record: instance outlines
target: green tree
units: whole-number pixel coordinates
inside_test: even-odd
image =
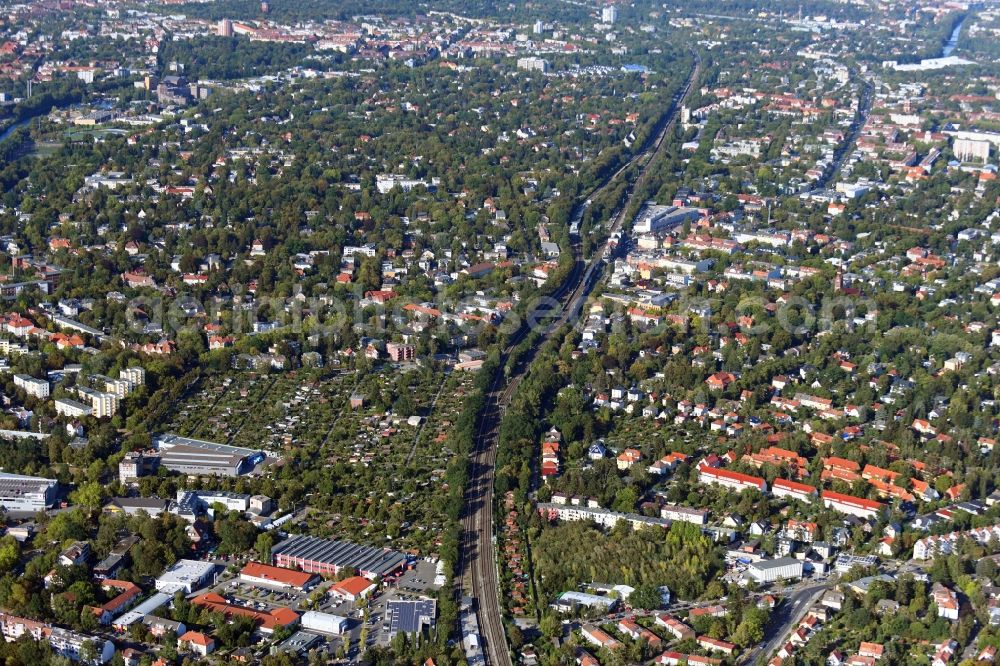
[[[0,575],[10,572],[20,560],[20,547],[16,539],[10,535],[5,535],[0,540]]]
[[[655,610],[660,608],[662,604],[662,596],[658,586],[647,584],[643,584],[636,587],[630,595],[628,599],[629,604],[635,608],[647,610]]]
[[[268,532],[262,532],[257,536],[254,549],[256,552],[259,559],[264,562],[268,562],[270,560],[271,550],[274,544],[273,536]]]
[[[99,482],[94,481],[83,484],[70,494],[71,502],[93,509],[99,508],[103,505],[104,501],[107,496],[107,488]]]

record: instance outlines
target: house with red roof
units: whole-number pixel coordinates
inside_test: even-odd
[[[200,632],[192,631],[188,631],[177,638],[178,648],[183,651],[186,650],[204,657],[211,653],[215,650],[215,642],[212,637]]]
[[[735,644],[710,637],[705,635],[697,636],[697,643],[703,648],[707,650],[723,652],[725,654],[730,655],[734,652],[736,648]]]
[[[129,581],[110,579],[106,579],[100,584],[103,590],[108,591],[115,590],[119,592],[116,596],[106,603],[98,607],[90,607],[91,611],[98,620],[99,624],[104,625],[110,624],[112,620],[123,613],[136,602],[141,594],[141,588]]]
[[[821,495],[824,506],[828,508],[864,519],[877,518],[886,510],[886,505],[878,502],[831,491],[823,491]]]
[[[586,625],[581,630],[582,636],[588,641],[599,648],[604,648],[610,650],[616,650],[625,647],[622,643],[598,627],[591,625]]]
[[[731,373],[725,372],[716,372],[705,380],[705,384],[712,390],[723,390],[736,380],[736,376]]]
[[[815,500],[818,495],[818,490],[814,487],[806,484],[784,479],[775,479],[772,485],[772,494],[776,497],[785,497],[811,503]]]
[[[321,580],[317,574],[268,565],[251,561],[244,566],[239,575],[241,580],[251,584],[264,586],[269,588],[292,589],[307,591],[313,587]]]
[[[361,600],[369,596],[377,587],[375,583],[368,579],[360,576],[354,576],[337,582],[330,586],[328,593],[337,598],[353,602]]]
[[[191,600],[192,604],[201,608],[220,613],[228,619],[240,616],[250,618],[257,623],[259,631],[263,634],[272,634],[278,627],[290,627],[296,625],[300,619],[298,613],[288,608],[277,607],[265,612],[231,604],[223,597],[215,593],[207,593],[198,596]]]
[[[720,468],[715,468],[705,465],[699,465],[699,483],[719,485],[738,491],[753,488],[762,492],[767,492],[767,484],[763,478],[753,476]]]
[[[663,627],[676,638],[681,640],[695,637],[696,633],[692,628],[671,615],[664,614],[656,616],[656,624]]]

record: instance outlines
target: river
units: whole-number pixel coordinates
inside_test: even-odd
[[[11,125],[0,134],[0,143],[5,141],[18,129],[25,126],[30,122],[31,118],[30,118],[17,122]]]
[[[944,45],[941,57],[948,57],[953,53],[957,46],[962,28],[967,18],[963,17],[954,28],[948,40]]]

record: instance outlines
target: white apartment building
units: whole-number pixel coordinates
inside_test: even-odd
[[[14,374],[14,381],[15,386],[24,390],[27,395],[42,399],[47,398],[50,394],[50,386],[48,381],[36,378],[23,374]]]
[[[92,408],[75,400],[62,398],[58,398],[54,400],[55,411],[58,415],[70,418],[78,418],[91,415],[93,412]]]
[[[549,63],[544,59],[536,57],[525,57],[517,59],[517,68],[522,70],[531,71],[538,71],[544,73],[549,70]]]
[[[96,418],[105,418],[113,416],[117,411],[119,404],[119,397],[114,393],[98,391],[90,388],[78,386],[75,389],[78,395],[84,400],[90,403],[93,413]]]

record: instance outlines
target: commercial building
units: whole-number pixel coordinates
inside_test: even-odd
[[[256,562],[248,562],[241,571],[239,576],[242,581],[253,584],[274,588],[308,591],[319,581],[319,577],[315,574],[272,566]]]
[[[163,454],[160,458],[160,464],[172,471],[195,476],[239,476],[246,473],[248,469],[246,456],[234,453],[227,453],[223,451],[212,452],[201,448],[182,445],[178,445]]]
[[[348,624],[347,618],[331,614],[314,611],[307,611],[301,617],[301,627],[306,630],[313,631],[325,634],[341,635],[346,631]]]
[[[216,505],[221,505],[227,511],[245,512],[249,510],[251,496],[247,494],[224,491],[190,491],[178,490],[176,499],[178,503],[191,503],[203,510],[209,509]]]
[[[848,572],[855,567],[867,568],[876,566],[878,562],[878,558],[874,555],[856,555],[848,553],[840,553],[837,557],[834,563],[834,567],[837,572],[842,574]]]
[[[361,600],[367,597],[375,590],[376,586],[372,581],[362,576],[354,576],[332,584],[328,590],[329,594],[337,598],[353,602]]]
[[[235,617],[246,617],[256,621],[260,633],[271,634],[278,628],[285,628],[293,626],[299,622],[300,616],[294,611],[288,608],[277,607],[265,612],[231,604],[226,599],[215,593],[208,593],[197,596],[192,600],[192,604],[210,611],[220,613],[228,619]]]
[[[155,590],[171,594],[182,590],[186,595],[203,587],[214,579],[217,567],[214,563],[194,560],[181,559],[167,569],[155,582]]]
[[[50,396],[50,386],[48,381],[23,374],[14,374],[14,386],[21,389],[28,395],[40,399],[44,399]]]
[[[633,231],[638,234],[659,232],[680,226],[687,221],[694,221],[702,218],[702,211],[696,208],[658,205],[652,204],[644,207],[640,212],[633,226]]]
[[[344,541],[328,540],[310,536],[294,535],[272,548],[272,559],[276,566],[288,568],[298,568],[304,571],[329,576],[334,576],[344,569],[354,569],[367,578],[383,577],[403,569],[406,564],[406,556],[398,551],[363,546]]]
[[[287,654],[295,658],[300,658],[305,657],[316,644],[323,642],[321,637],[318,634],[303,630],[298,630],[288,638],[276,646],[271,647],[271,654]]]
[[[116,631],[125,631],[133,624],[140,622],[149,626],[157,621],[164,622],[173,622],[150,615],[150,613],[171,601],[173,595],[165,592],[156,592],[147,599],[112,622]],[[163,633],[172,630],[179,635],[185,632],[185,626],[178,622],[176,627],[167,625],[163,627]],[[156,636],[158,631],[150,627]]]
[[[238,476],[252,471],[255,466],[265,459],[264,452],[169,434],[164,434],[154,439],[154,445],[160,453],[161,464],[170,470],[191,475]]]
[[[415,599],[405,599],[399,598],[390,600],[387,604],[385,621],[390,639],[398,633],[422,633],[425,629],[430,630],[434,628],[436,613],[436,600],[423,598]]]
[[[103,509],[106,513],[124,514],[130,516],[135,516],[143,512],[152,517],[158,517],[169,509],[172,502],[165,499],[154,497],[147,498],[137,497],[115,497],[110,499]]]
[[[8,511],[34,512],[51,508],[55,503],[58,490],[58,482],[52,479],[4,473],[0,473],[0,507]]]
[[[747,575],[754,580],[761,583],[767,583],[782,580],[796,580],[802,578],[804,567],[803,562],[788,557],[771,560],[761,560],[750,564],[746,571]]]
[[[575,591],[567,591],[559,595],[552,605],[555,610],[566,613],[573,613],[579,608],[594,609],[598,609],[605,613],[614,610],[618,602],[616,598]]]

